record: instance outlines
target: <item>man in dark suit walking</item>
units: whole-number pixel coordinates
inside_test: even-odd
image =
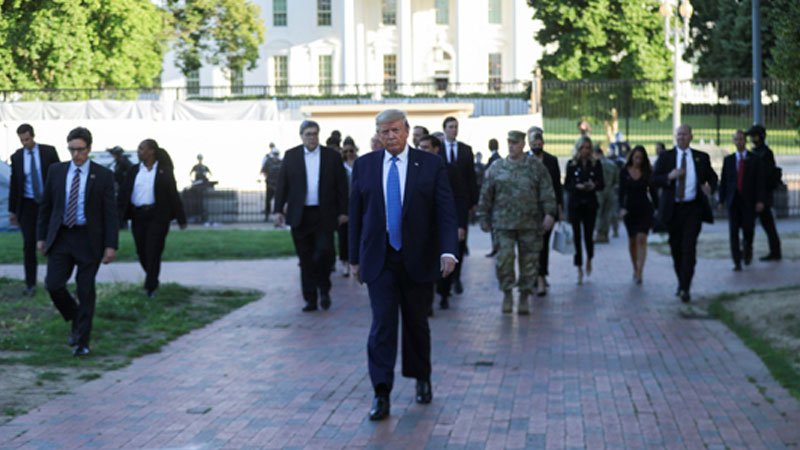
[[[479,195],[474,164],[474,155],[471,146],[457,140],[459,128],[458,120],[454,117],[449,116],[443,120],[443,129],[445,136],[443,150],[445,154],[445,159],[447,164],[455,164],[459,170],[468,192],[468,206],[470,213],[474,213],[474,210],[478,202]],[[463,291],[463,286],[461,280],[461,267],[463,264],[463,259],[467,253],[467,238],[459,243],[459,252],[457,255],[460,261],[456,266],[453,277],[453,284],[455,293],[460,295]]]
[[[40,207],[37,229],[37,245],[41,253],[48,258],[47,273],[45,285],[54,304],[65,320],[72,322],[69,344],[75,347],[73,356],[88,356],[95,302],[95,278],[100,263],[108,264],[115,259],[118,242],[118,210],[116,204],[113,172],[88,160],[92,142],[92,136],[88,129],[80,127],[71,130],[67,138],[71,161],[53,165],[46,182],[43,199]],[[67,290],[66,284],[76,266],[77,302]]]
[[[696,244],[703,222],[712,223],[713,219],[709,198],[711,191],[716,189],[718,178],[711,165],[709,154],[689,147],[693,137],[691,127],[682,124],[675,131],[676,146],[671,150],[662,153],[657,160],[652,180],[656,186],[662,188],[659,203],[659,219],[668,226],[669,242],[674,269],[679,283],[677,294],[683,303],[688,304],[691,300],[690,289],[696,263]]]
[[[543,134],[539,127],[534,126],[528,129],[528,139],[530,147],[530,157],[535,158],[542,162],[549,173],[556,200],[557,208],[557,218],[560,220],[563,208],[563,189],[558,158],[544,150],[544,143]],[[552,228],[545,230],[543,234],[543,245],[539,255],[539,260],[537,280],[537,296],[544,296],[547,292],[547,282],[546,278],[549,274],[549,244],[552,232]]]
[[[59,162],[59,158],[53,146],[36,143],[34,139],[34,131],[32,126],[28,124],[22,124],[16,130],[22,146],[11,157],[11,172],[9,198],[9,216],[11,224],[18,225],[22,232],[25,276],[26,288],[24,294],[29,295],[34,295],[37,278],[36,228],[39,206],[42,200],[45,183],[50,165]]]
[[[316,311],[318,302],[325,311],[331,306],[330,287],[330,273],[335,261],[333,234],[339,225],[347,222],[347,211],[348,191],[347,178],[341,157],[334,149],[319,146],[319,126],[315,121],[307,120],[301,124],[300,133],[303,144],[286,151],[280,170],[274,209],[276,226],[290,225],[295,248],[300,261],[302,292],[306,304],[302,310],[306,312]]]
[[[750,138],[753,145],[752,153],[760,159],[762,175],[764,179],[764,209],[757,214],[768,239],[769,253],[759,259],[762,261],[779,261],[782,257],[781,244],[772,210],[774,199],[774,190],[780,186],[781,170],[777,167],[773,153],[766,143],[766,129],[760,125],[753,125],[746,133]]]
[[[430,332],[427,319],[432,284],[440,277],[447,277],[455,268],[458,245],[456,211],[444,162],[439,156],[408,147],[409,125],[404,112],[390,109],[379,114],[376,119],[377,130],[385,149],[367,154],[356,160],[352,175],[350,202],[349,254],[352,271],[361,282],[367,282],[372,312],[372,323],[368,343],[369,372],[375,394],[369,420],[382,420],[390,414],[390,393],[393,387],[398,335],[399,310],[402,315],[402,354],[403,376],[416,379],[416,401],[424,405],[432,401],[430,347]]]
[[[746,149],[746,141],[744,132],[738,129],[732,138],[737,152],[724,158],[723,166],[719,188],[719,208],[727,208],[729,223],[729,234],[731,253],[734,263],[734,271],[742,271],[742,258],[745,266],[751,263],[753,255],[753,240],[756,214],[764,210],[764,177],[762,176],[760,159]],[[739,231],[742,230],[744,241],[744,249],[740,246]]]

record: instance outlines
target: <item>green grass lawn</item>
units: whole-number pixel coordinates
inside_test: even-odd
[[[709,311],[713,316],[726,324],[751,349],[760,357],[775,379],[796,398],[800,401],[800,358],[798,354],[800,339],[800,315],[797,311],[800,304],[800,289],[798,286],[773,290],[748,292],[733,294],[722,294],[710,300]],[[759,390],[769,403],[774,402],[764,386],[758,386]],[[747,377],[753,384],[758,382],[752,377]]]
[[[158,351],[170,341],[216,320],[232,311],[260,298],[262,293],[250,290],[196,289],[173,284],[162,284],[156,299],[148,299],[137,284],[99,284],[91,342],[91,354],[83,358],[74,358],[67,344],[69,325],[63,321],[44,290],[39,290],[34,298],[19,296],[24,286],[23,281],[0,278],[0,380],[0,423],[33,408],[55,396],[64,394],[77,385],[100,377],[104,371],[117,369],[128,365],[134,358]]]
[[[172,229],[167,237],[163,260],[168,261],[251,259],[291,256],[295,254],[290,232],[283,230],[247,230],[191,229],[184,230]],[[0,264],[22,263],[22,238],[19,232],[0,233]],[[119,235],[120,239],[120,246],[117,257],[117,261],[137,261],[134,243],[130,231],[121,231]],[[44,263],[45,259],[40,257],[40,262]]]
[[[683,115],[683,122],[693,126],[694,143],[698,143],[702,140],[708,143],[712,140],[719,145],[732,148],[731,137],[736,129],[746,129],[750,124],[748,120],[727,116],[721,117],[719,141],[717,138],[716,119],[713,115]],[[546,112],[543,118],[547,151],[560,156],[570,156],[578,135],[576,127],[577,119],[563,118],[548,118]],[[631,119],[628,124],[629,131],[625,137],[631,145],[642,144],[652,155],[656,141],[660,141],[670,146],[672,141],[671,118],[663,121]],[[796,129],[768,129],[768,139],[771,149],[778,155],[800,154],[800,138]],[[602,123],[592,123],[592,135],[604,147],[607,143]],[[619,123],[619,130],[625,133],[626,124],[623,118]]]

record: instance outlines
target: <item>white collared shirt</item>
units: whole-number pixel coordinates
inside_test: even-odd
[[[34,199],[33,182],[31,175],[31,155],[35,160],[35,164],[38,170],[36,174],[35,174],[38,178],[41,194],[44,192],[44,184],[42,176],[41,157],[38,144],[34,144],[34,148],[30,150],[23,148],[23,160],[24,182],[24,190],[23,194],[24,198]]]
[[[397,155],[398,160],[396,162],[399,177],[401,205],[403,204],[407,173],[408,169],[409,147],[407,144],[403,151]],[[389,171],[392,163],[392,154],[385,150],[384,151],[383,168],[382,179],[384,199],[384,204],[388,206],[387,191],[387,184]],[[388,207],[385,208],[387,216],[387,232],[388,230]]]
[[[735,153],[736,155],[736,167],[738,173],[738,167],[740,160],[746,160],[747,149],[744,150],[740,151],[737,150]]]
[[[696,173],[693,156],[690,148],[685,150],[676,147],[676,168],[683,168],[680,166],[683,152],[687,152],[686,159],[686,173],[684,181],[685,185],[684,196],[682,200],[676,199],[680,201],[687,202],[695,200],[697,193],[697,184]]]
[[[321,149],[318,145],[314,151],[310,151],[304,147],[304,158],[306,174],[306,180],[307,184],[306,191],[305,206],[319,206],[319,188]]]
[[[149,205],[153,205],[155,202],[154,189],[155,178],[158,166],[158,162],[157,160],[149,171],[143,162],[139,164],[139,170],[136,176],[131,197],[131,201],[134,206],[139,207]]]
[[[66,191],[63,216],[62,220],[65,224],[67,220],[67,215],[70,198],[70,193],[72,181],[76,173],[76,169],[80,168],[79,190],[77,202],[76,221],[76,225],[86,225],[85,208],[84,210],[85,202],[86,185],[89,175],[90,162],[86,162],[80,166],[75,165],[74,161],[71,161],[68,170],[66,178]]]
[[[445,137],[445,142],[446,158],[448,163],[452,164],[456,162],[458,157],[458,146],[456,140],[448,141]],[[452,149],[452,153],[451,152]],[[451,157],[452,154],[452,158]]]

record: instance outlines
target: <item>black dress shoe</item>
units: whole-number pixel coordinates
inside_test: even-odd
[[[157,292],[156,288],[151,290],[146,290],[146,295],[149,299],[153,299],[156,298]]]
[[[686,304],[690,303],[691,299],[690,295],[688,291],[680,291],[679,298],[680,296],[681,302]]]
[[[463,293],[463,286],[460,280],[456,280],[454,283],[454,292],[459,295]]]
[[[429,380],[417,380],[416,387],[416,402],[420,404],[427,404],[431,403],[432,399],[432,389],[431,384]]]
[[[449,300],[447,296],[442,296],[440,303],[440,307],[442,310],[446,310],[449,309]]]
[[[761,261],[780,261],[781,259],[781,255],[777,255],[770,253],[760,258]]]
[[[369,420],[374,421],[378,421],[382,420],[386,418],[390,415],[390,402],[388,396],[376,396],[373,401],[371,410],[369,412]]]
[[[303,312],[310,312],[317,311],[318,309],[317,305],[309,303],[310,304],[306,304],[302,309]]]
[[[321,294],[320,305],[321,306],[323,310],[328,310],[330,307],[332,302],[331,299],[330,295],[327,293],[323,293],[325,294]]]
[[[73,354],[74,357],[79,357],[86,356],[90,354],[90,350],[88,346],[83,345],[79,345],[74,349]]]
[[[742,271],[742,267],[741,264],[735,264],[732,270],[735,272],[739,272]]]
[[[24,289],[23,294],[24,296],[33,297],[35,296],[35,290],[36,290],[35,286],[29,286]]]

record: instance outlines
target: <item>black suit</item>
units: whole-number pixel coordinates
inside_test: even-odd
[[[172,167],[166,164],[159,162],[153,185],[154,204],[135,206],[132,202],[135,181],[142,164],[131,166],[120,190],[120,197],[125,220],[132,220],[132,231],[139,261],[146,274],[144,288],[149,292],[153,292],[158,288],[161,259],[171,220],[176,219],[181,226],[186,225],[187,221],[182,202],[178,193]]]
[[[95,277],[105,249],[118,247],[118,211],[116,203],[113,172],[93,162],[84,163],[82,170],[88,168],[88,174],[81,174],[86,180],[84,203],[85,224],[68,228],[63,224],[67,189],[66,183],[70,162],[52,165],[45,187],[44,195],[39,211],[37,236],[39,241],[45,241],[45,253],[48,258],[47,274],[45,284],[53,302],[66,321],[72,321],[78,345],[89,346],[95,302]],[[66,284],[76,266],[77,303],[66,288]]]
[[[497,152],[492,152],[486,164],[486,171],[490,167],[492,163],[501,158]]]
[[[752,255],[752,248],[756,213],[755,208],[756,203],[764,201],[764,178],[762,174],[760,158],[745,150],[741,178],[741,191],[739,187],[739,176],[737,156],[735,153],[725,157],[719,187],[719,202],[727,207],[729,222],[729,234],[732,257],[736,266],[741,266],[742,252],[739,239],[739,230],[742,230],[744,237],[744,246],[745,262],[749,262]]]
[[[661,222],[667,225],[674,270],[678,279],[680,291],[689,293],[696,263],[696,248],[697,240],[703,222],[713,223],[713,216],[709,200],[700,188],[707,183],[715,190],[719,179],[711,166],[709,154],[691,148],[691,154],[695,169],[696,187],[696,198],[691,201],[676,201],[677,180],[669,180],[668,175],[677,165],[678,151],[674,148],[661,154],[656,162],[653,175],[653,184],[661,189],[659,201],[658,217]]]
[[[772,210],[774,199],[774,191],[778,186],[777,167],[773,153],[767,145],[763,144],[752,148],[752,153],[760,159],[764,181],[764,198],[765,208],[758,216],[767,236],[769,245],[769,254],[777,257],[781,257],[781,244]]]
[[[340,154],[334,150],[327,147],[319,147],[319,151],[318,206],[306,206],[307,182],[304,147],[301,145],[286,151],[280,170],[275,201],[274,212],[282,213],[286,205],[286,221],[292,228],[292,235],[296,251],[300,261],[302,290],[305,301],[311,306],[316,306],[318,294],[328,295],[331,286],[330,273],[335,261],[333,234],[338,225],[338,215],[347,215],[348,203],[348,185],[347,178]]]
[[[561,180],[561,176],[558,158],[553,155],[543,151],[541,160],[550,175],[556,199],[557,206],[559,210],[563,210],[563,188]],[[544,232],[543,237],[543,245],[539,257],[539,276],[549,276],[549,254],[550,246],[549,244],[552,232],[552,228]],[[532,152],[530,157],[535,157]]]
[[[479,193],[474,165],[474,156],[472,147],[460,141],[456,141],[457,152],[455,164],[459,171],[467,192],[467,200],[468,210],[477,205],[479,197]],[[465,236],[464,240],[459,242],[459,263],[457,264],[452,276],[454,282],[460,283],[461,277],[461,270],[465,257],[468,252],[467,247],[467,240]],[[450,148],[450,143],[445,139],[443,142],[443,151],[446,152],[445,161],[451,161]]]
[[[9,212],[16,215],[23,237],[23,244],[25,279],[27,288],[35,287],[37,276],[36,237],[36,228],[39,205],[35,199],[25,196],[25,187],[26,179],[24,171],[24,156],[25,148],[20,148],[11,157],[11,172],[9,198]],[[43,144],[38,144],[39,150],[40,162],[37,168],[41,176],[41,188],[44,189],[50,165],[59,162],[59,158],[54,147]]]
[[[469,192],[466,184],[458,167],[452,164],[446,164],[447,175],[454,199],[457,223],[458,228],[462,228],[466,231],[468,227],[469,215]],[[445,298],[449,296],[452,284],[455,277],[455,272],[437,281],[436,286],[436,292]],[[461,260],[463,258],[462,247],[459,245],[459,254],[456,254],[457,259]]]

